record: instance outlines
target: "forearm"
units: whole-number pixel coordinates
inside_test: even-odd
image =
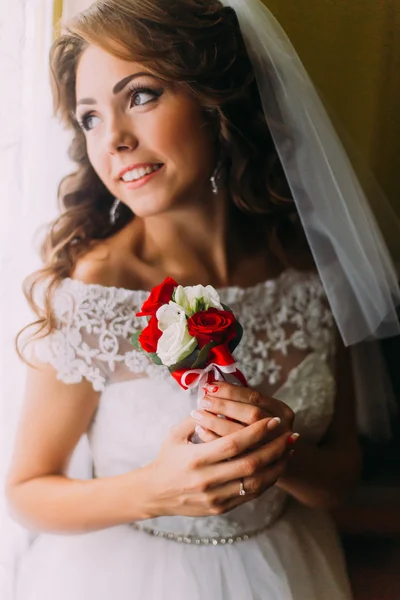
[[[58,533],[84,533],[144,519],[149,517],[146,510],[147,500],[146,469],[139,469],[125,475],[84,481],[69,479],[61,475],[50,475],[15,484],[8,492],[11,514],[14,519],[29,529]]]
[[[356,445],[347,449],[343,448],[339,453],[337,447],[329,444],[318,446],[301,439],[297,443],[295,453],[284,476],[279,479],[276,485],[307,506],[331,509],[342,505],[356,489],[360,481],[362,460],[360,451]]]

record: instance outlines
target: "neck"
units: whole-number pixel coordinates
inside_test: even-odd
[[[246,241],[246,231],[249,219],[244,215],[240,214],[229,198],[227,192],[222,191],[217,195],[213,195],[207,200],[191,205],[175,209],[167,213],[144,219],[135,219],[133,223],[135,230],[134,252],[146,264],[152,267],[161,276],[167,273],[185,285],[196,283],[212,284],[222,287],[230,284],[233,271],[245,249]]]

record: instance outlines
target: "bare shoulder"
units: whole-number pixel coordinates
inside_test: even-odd
[[[95,284],[107,287],[117,287],[131,289],[141,289],[142,282],[139,274],[141,271],[140,264],[134,255],[122,232],[121,234],[99,242],[79,258],[70,276],[75,279],[87,284]]]
[[[81,281],[88,284],[97,284],[107,286],[115,286],[117,275],[116,262],[113,256],[112,247],[107,243],[101,242],[87,252],[86,254],[79,258],[71,274],[71,278]]]

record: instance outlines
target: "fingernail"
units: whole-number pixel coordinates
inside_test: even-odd
[[[201,434],[205,433],[205,429],[199,425],[196,425],[195,430],[195,431],[197,434]]]
[[[206,388],[207,388],[207,392],[213,394],[217,393],[219,388],[217,385],[207,385]]]
[[[289,454],[289,458],[293,458],[294,454],[295,456],[296,451],[294,450],[295,449],[291,450]]]
[[[294,433],[289,437],[288,442],[288,443],[292,445],[296,443],[298,440],[300,436],[300,434],[296,433]]]
[[[269,430],[273,430],[277,428],[281,423],[281,419],[279,417],[275,417],[277,418],[274,418],[268,423],[267,427]]]
[[[204,408],[208,408],[212,407],[212,403],[211,401],[206,399],[202,399],[200,402],[200,406]]]
[[[201,412],[194,410],[191,412],[191,416],[195,421],[202,420],[204,418]]]

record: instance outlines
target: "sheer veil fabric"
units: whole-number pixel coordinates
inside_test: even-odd
[[[370,207],[364,191],[315,87],[288,37],[274,16],[260,0],[221,0],[224,5],[235,10],[253,66],[263,105],[265,117],[270,129],[297,207],[298,212],[339,330],[345,345],[353,347],[351,351],[357,398],[357,407],[360,432],[377,440],[385,440],[391,436],[390,422],[397,405],[379,345],[370,341],[400,335],[400,328],[397,310],[400,304],[400,291],[397,273],[382,235]],[[393,211],[374,178],[362,163],[347,138],[348,145],[359,165],[366,190],[379,198],[382,214],[392,215]],[[395,217],[392,221],[393,231],[397,230],[400,238],[400,226]]]
[[[271,131],[303,225],[338,327],[346,346],[366,340],[381,338],[399,334],[400,330],[396,309],[400,304],[400,292],[397,275],[386,246],[355,173],[314,86],[287,36],[272,14],[260,0],[223,0],[223,4],[235,10],[251,58],[263,104],[265,116]]]

